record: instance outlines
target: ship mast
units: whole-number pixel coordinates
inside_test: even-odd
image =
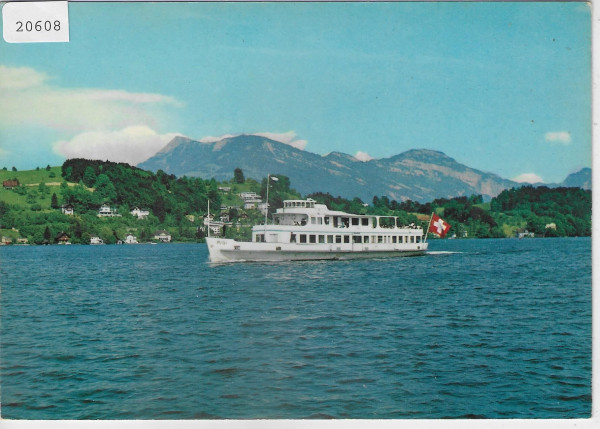
[[[276,181],[280,180],[276,177],[271,177],[269,173],[267,179],[266,199],[265,216],[265,223],[264,221],[265,228],[264,228],[266,232],[266,227],[268,219],[268,212],[269,202],[268,204],[269,199],[268,194],[269,196],[269,190],[270,180]]]

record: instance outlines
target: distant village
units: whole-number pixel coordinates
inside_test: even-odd
[[[238,229],[242,226],[239,221],[234,225],[230,219],[229,214],[232,209],[241,210],[241,206],[222,206],[219,210],[218,218],[209,213],[203,216],[203,224],[197,227],[199,231],[206,233],[210,230],[209,234],[215,236],[221,236],[227,227],[234,227]],[[269,205],[255,192],[245,192],[237,194],[243,200],[243,210],[257,210],[264,216],[267,212]],[[97,216],[101,218],[106,217],[121,217],[116,208],[112,207],[108,204],[104,204],[98,209]],[[168,243],[172,242],[172,236],[165,229],[155,231],[152,243]],[[145,219],[150,215],[150,209],[142,209],[136,206],[128,212],[138,220]],[[21,244],[29,244],[27,238],[18,238],[13,242],[12,238],[3,235],[0,239],[0,245]],[[62,231],[54,239],[55,244],[70,245],[71,236]],[[139,244],[138,238],[130,233],[118,240],[116,244]],[[76,214],[73,204],[65,204],[59,207],[63,215],[72,216]],[[3,188],[9,190],[20,186],[19,180],[7,180],[3,182]],[[99,236],[91,235],[89,245],[101,245],[106,243]],[[231,193],[231,187],[219,186],[218,190],[223,193]],[[248,219],[248,215],[243,212],[237,217],[242,220]],[[196,219],[192,214],[185,217],[192,222]]]

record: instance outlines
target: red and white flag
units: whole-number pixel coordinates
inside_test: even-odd
[[[450,224],[445,221],[437,215],[438,214],[433,213],[430,222],[429,227],[429,231],[437,235],[441,238],[445,237],[450,228]]]

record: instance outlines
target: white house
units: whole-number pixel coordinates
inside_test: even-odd
[[[154,239],[159,241],[167,243],[171,241],[171,236],[167,231],[163,230],[160,230],[155,232]]]
[[[100,237],[96,236],[91,236],[90,239],[90,244],[95,245],[104,244],[103,240]]]
[[[128,234],[124,242],[126,244],[138,244],[137,238],[133,235],[132,234]]]
[[[242,192],[238,195],[244,200],[251,199],[259,199],[260,197],[254,192]]]
[[[98,214],[99,217],[111,217],[116,215],[116,211],[109,206],[110,205],[104,204],[100,207]]]
[[[70,204],[66,204],[60,207],[63,214],[68,215],[74,215],[74,207]]]
[[[268,203],[264,203],[262,202],[258,204],[258,208],[263,215],[267,214],[267,212],[269,205]]]
[[[518,229],[517,229],[515,233],[516,238],[522,239],[523,238],[534,238],[535,236],[534,232],[531,232],[526,229],[522,228]]]
[[[132,214],[130,215],[135,216],[139,219],[145,219],[149,215],[149,211],[147,210],[142,210],[138,207],[134,207],[134,209],[129,212]]]
[[[218,221],[213,220],[212,216],[205,216],[203,224],[210,229],[211,234],[215,236],[220,236],[223,232],[224,227],[229,227],[233,224],[231,222],[222,220]],[[205,230],[204,228],[201,230]]]

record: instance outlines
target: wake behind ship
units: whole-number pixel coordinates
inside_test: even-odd
[[[399,225],[397,216],[358,215],[329,210],[327,206],[310,199],[303,200],[285,200],[284,205],[273,214],[273,223],[252,226],[252,241],[246,242],[216,237],[206,237],[211,262],[315,260],[353,259],[371,257],[415,256],[424,254],[428,246],[422,228],[412,224],[408,226]]]

